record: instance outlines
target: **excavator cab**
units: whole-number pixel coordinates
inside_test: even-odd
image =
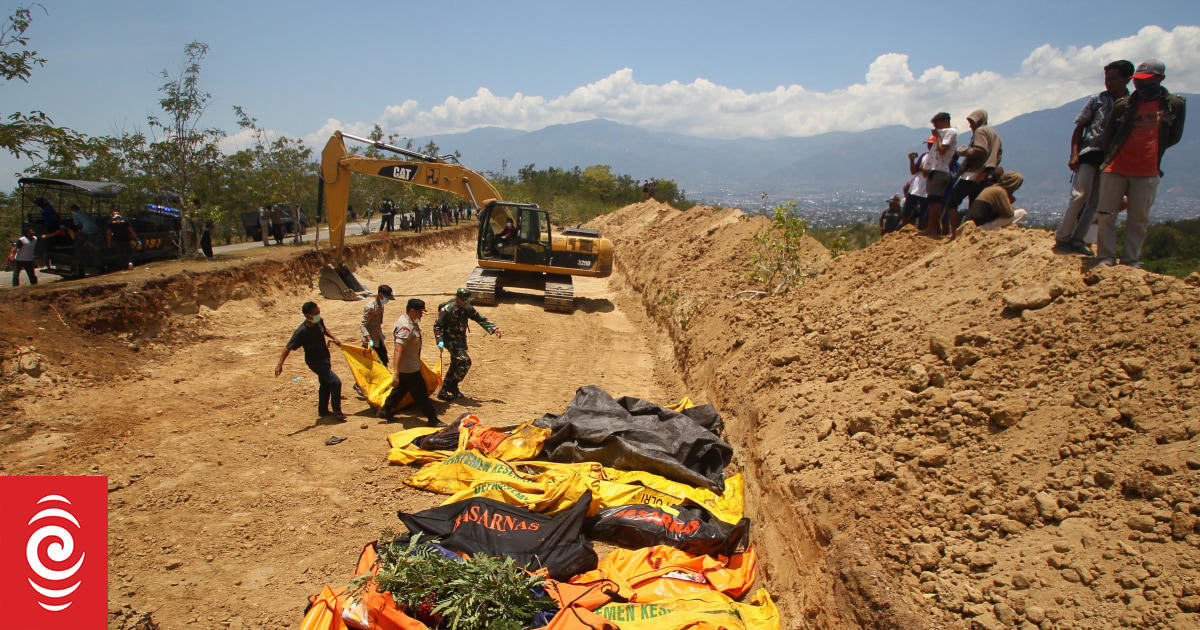
[[[491,202],[481,211],[477,259],[534,265],[548,265],[550,261],[551,241],[551,226],[548,212],[534,204]],[[514,227],[509,231],[507,225],[510,220]]]
[[[519,211],[519,219],[517,225],[517,230],[519,241],[516,247],[516,260],[517,264],[544,265],[550,265],[551,239],[551,233],[549,216],[548,212],[535,206],[529,207],[521,207]]]

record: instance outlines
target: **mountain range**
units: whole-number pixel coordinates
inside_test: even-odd
[[[512,173],[524,166],[573,168],[601,164],[610,165],[614,173],[627,174],[637,179],[656,178],[672,179],[696,201],[748,198],[766,192],[775,200],[801,196],[855,193],[884,194],[899,191],[908,178],[907,153],[921,150],[929,131],[897,125],[856,132],[833,132],[807,137],[785,137],[773,139],[711,139],[647,130],[606,120],[593,120],[526,131],[488,127],[461,133],[414,138],[416,147],[433,140],[443,152],[460,151],[462,163],[474,170]],[[1004,146],[1002,166],[1024,174],[1023,196],[1034,198],[1060,198],[1068,193],[1071,173],[1066,166],[1074,120],[1086,99],[1080,99],[1059,107],[1028,113],[995,126]],[[1185,132],[1182,142],[1167,152],[1162,167],[1166,174],[1159,192],[1159,198],[1200,199],[1200,132]],[[955,113],[954,123],[960,126],[960,143],[970,139],[964,118],[967,112]]]

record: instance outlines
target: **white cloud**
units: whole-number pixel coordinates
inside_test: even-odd
[[[386,132],[408,137],[465,131],[488,125],[532,131],[550,125],[602,118],[647,129],[715,138],[803,136],[838,130],[855,131],[893,124],[924,126],[936,111],[951,111],[960,126],[966,113],[977,108],[988,109],[992,123],[999,123],[1025,113],[1056,106],[1102,89],[1102,66],[1116,59],[1142,60],[1157,57],[1168,66],[1166,85],[1175,92],[1200,91],[1200,26],[1180,26],[1171,31],[1148,25],[1132,36],[1094,46],[1062,50],[1045,44],[1031,52],[1013,76],[984,71],[964,76],[940,66],[913,72],[906,54],[890,53],[879,56],[867,70],[863,82],[828,92],[816,92],[794,84],[756,93],[721,86],[702,78],[686,84],[675,81],[660,85],[638,83],[629,67],[556,98],[526,95],[498,96],[483,86],[470,98],[449,97],[441,104],[423,110],[415,100],[388,107],[378,121],[343,124],[332,119],[305,141],[318,149],[335,128],[364,135],[378,122]]]
[[[223,153],[230,154],[254,146],[256,141],[252,130],[242,129],[237,132],[226,136],[218,142],[218,146]]]
[[[258,141],[254,131],[249,129],[240,129],[236,133],[225,136],[218,143],[219,149],[226,154],[231,154],[242,150],[254,148]],[[328,138],[336,130],[344,128],[335,119],[330,119],[318,131],[302,139],[311,147],[315,146],[317,150],[323,147]],[[273,142],[283,137],[294,138],[291,135],[271,129],[262,130],[268,143]],[[320,144],[315,145],[311,143],[320,138]],[[349,133],[349,129],[344,129]]]

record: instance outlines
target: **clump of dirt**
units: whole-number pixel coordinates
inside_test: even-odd
[[[122,606],[111,606],[108,615],[108,627],[116,630],[159,630],[160,626],[154,620],[151,612],[140,612],[127,605]]]
[[[806,287],[759,299],[726,299],[749,288],[747,239],[763,224],[741,219],[739,211],[696,208],[683,212],[652,202],[633,205],[592,222],[616,245],[618,271],[668,330],[688,385],[728,414],[728,431],[749,477],[747,501],[768,587],[780,596],[783,615],[800,627],[1104,628],[1200,625],[1200,489],[1200,412],[1196,387],[1200,347],[1200,290],[1178,279],[1127,268],[1090,267],[1084,259],[1053,255],[1051,235],[1039,230],[968,231],[951,243],[931,241],[906,230],[831,261]]]

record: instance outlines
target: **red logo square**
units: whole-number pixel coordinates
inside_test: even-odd
[[[107,628],[108,582],[108,531],[107,477],[62,477],[0,476],[0,578],[0,630],[103,630]]]

